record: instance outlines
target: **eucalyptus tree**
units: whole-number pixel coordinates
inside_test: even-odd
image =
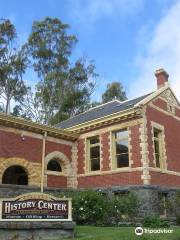
[[[27,42],[24,47],[25,52],[28,54],[35,72],[40,79],[36,86],[36,92],[35,96],[36,100],[40,105],[44,123],[54,123],[82,111],[83,107],[90,99],[90,95],[94,87],[95,67],[92,63],[87,64],[87,62],[82,59],[77,60],[73,63],[71,62],[72,52],[77,42],[76,36],[68,33],[70,25],[62,23],[59,19],[48,17],[41,21],[35,21],[33,24],[32,29]]]
[[[127,99],[125,90],[124,89],[121,83],[119,82],[112,82],[112,83],[107,85],[107,89],[106,90],[102,95],[102,102],[105,103],[112,100],[116,99],[122,101],[123,101]]]
[[[6,113],[10,113],[10,109],[12,100],[15,102],[21,101],[23,97],[26,93],[27,89],[23,80],[23,75],[25,72],[27,65],[27,58],[23,51],[18,47],[17,40],[17,35],[15,27],[10,20],[6,19],[2,19],[0,22],[0,95],[1,101],[4,105],[4,110]]]

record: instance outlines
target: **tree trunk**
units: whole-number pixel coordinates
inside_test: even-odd
[[[6,103],[5,113],[8,114],[10,113],[10,99],[8,97]]]

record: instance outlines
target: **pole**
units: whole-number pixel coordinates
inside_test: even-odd
[[[44,190],[44,179],[45,165],[45,154],[46,142],[47,132],[44,132],[43,138],[42,149],[42,162],[41,177],[41,192],[45,191]]]

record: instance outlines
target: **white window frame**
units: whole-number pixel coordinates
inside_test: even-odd
[[[118,129],[113,131],[112,134],[112,154],[113,156],[112,169],[116,169],[120,170],[121,169],[125,169],[130,167],[130,151],[129,136],[129,128],[121,128],[123,129]],[[125,167],[117,167],[116,148],[116,143],[118,139],[118,141],[121,140],[119,141],[127,140],[128,142],[128,159],[129,165]],[[127,131],[127,137],[123,137],[115,138],[115,134],[116,132],[120,132],[121,131]]]
[[[89,137],[86,139],[86,149],[87,165],[87,172],[94,173],[101,171],[101,140],[100,135],[97,135]],[[91,147],[97,147],[95,146],[99,146],[99,155],[100,169],[98,170],[91,170],[91,164],[90,151]],[[97,137],[98,139],[99,137],[99,142],[94,144],[92,144],[91,145],[90,140]]]
[[[161,170],[165,170],[167,169],[166,156],[165,139],[164,126],[154,122],[151,123],[152,127],[152,133],[153,149],[153,156],[154,160],[155,168]],[[154,131],[156,130],[160,132],[159,135],[160,133],[159,144],[160,160],[160,167],[157,166],[156,163],[155,145],[154,141],[157,140],[154,136]]]

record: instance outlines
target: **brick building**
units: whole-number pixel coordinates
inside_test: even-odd
[[[13,187],[15,192],[18,185],[26,185],[26,187],[18,188],[24,191],[36,188],[47,189],[85,189],[89,188],[98,189],[113,194],[123,195],[131,191],[136,193],[142,203],[139,210],[140,215],[159,212],[158,203],[164,201],[164,209],[159,213],[162,215],[167,214],[165,207],[166,198],[171,197],[180,187],[180,104],[168,84],[168,74],[162,69],[158,69],[155,74],[157,81],[157,90],[144,96],[122,102],[115,100],[96,107],[63,122],[53,127],[42,125],[0,113],[0,192],[6,195],[7,190]]]

